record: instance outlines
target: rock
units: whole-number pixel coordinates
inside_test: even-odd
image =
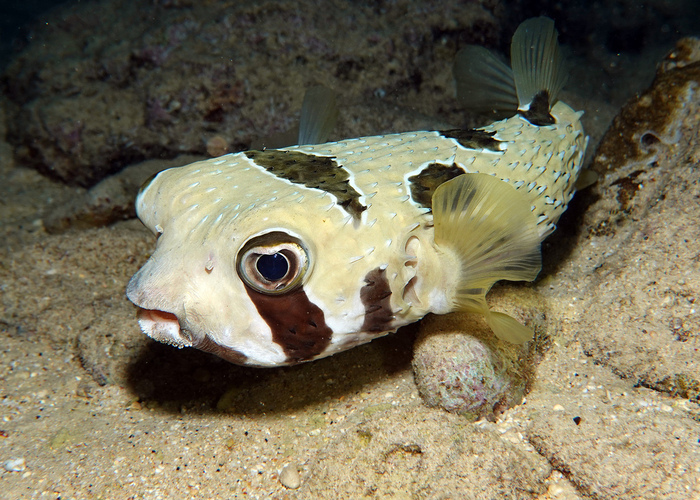
[[[586,276],[580,302],[576,302],[578,338],[585,352],[620,375],[637,383],[700,402],[700,359],[697,354],[700,347],[700,319],[697,303],[700,292],[700,260],[696,243],[700,238],[700,215],[698,175],[700,124],[697,119],[700,108],[700,39],[684,39],[659,66],[659,72],[651,88],[624,108],[615,120],[596,153],[593,166],[602,176],[591,194],[597,198],[585,214],[584,223],[590,233],[578,245],[592,250],[572,262],[571,266],[593,270]]]
[[[565,473],[584,497],[608,500],[651,498],[696,499],[700,489],[700,452],[698,441],[697,407],[688,401],[675,400],[661,393],[643,388],[635,389],[627,382],[610,373],[605,367],[578,363],[555,383],[544,382],[528,396],[527,406],[531,419],[526,435],[527,440],[556,468]],[[554,400],[558,401],[559,411],[553,411],[550,403]]]
[[[498,340],[481,318],[476,315],[458,313],[442,316],[430,316],[421,322],[414,350],[413,367],[415,380],[422,398],[428,406],[437,407],[474,418],[485,418],[492,420],[505,410],[519,404],[527,391],[535,366],[535,354],[544,337],[543,305],[539,302],[539,312],[537,305],[526,308],[527,314],[514,314],[519,317],[529,316],[531,326],[535,326],[540,334],[536,340],[521,346]],[[518,293],[506,286],[497,291],[495,303],[508,305],[513,315],[513,303],[523,305],[527,303],[524,297],[537,297],[527,291]],[[489,298],[493,304],[495,298],[492,294]]]
[[[292,464],[288,464],[282,468],[279,474],[279,479],[283,486],[290,489],[298,489],[301,485],[301,477],[299,473],[296,465]]]
[[[333,485],[333,498],[354,498],[370,492],[378,498],[472,498],[522,500],[538,498],[546,489],[544,482],[552,470],[546,460],[525,443],[516,443],[504,438],[503,434],[491,428],[494,424],[482,426],[472,424],[460,416],[437,410],[416,412],[406,408],[396,408],[359,426],[356,431],[329,442],[316,456],[304,485],[306,498],[324,498],[329,486]],[[489,458],[485,459],[485,449]]]
[[[7,460],[2,464],[4,469],[9,472],[23,472],[26,468],[26,463],[24,458],[15,458]]]
[[[694,142],[690,140],[697,131],[697,114],[700,107],[700,39],[687,38],[681,40],[659,65],[655,79],[651,87],[639,96],[629,101],[618,114],[596,150],[591,168],[601,176],[597,187],[599,196],[608,203],[596,205],[591,215],[599,218],[597,230],[601,234],[612,231],[614,225],[628,214],[636,218],[641,217],[658,196],[667,186],[668,177],[659,177],[659,165],[669,161],[676,163],[684,157]],[[603,210],[612,212],[607,218],[599,216]]]
[[[101,227],[122,220],[136,217],[135,206],[135,199],[141,185],[148,179],[164,169],[185,165],[201,159],[201,157],[182,155],[173,160],[148,160],[125,168],[119,172],[106,178],[80,195],[77,195],[67,202],[63,200],[48,208],[46,215],[42,219],[43,225],[48,233],[58,233],[71,229],[84,229],[94,227]]]
[[[421,102],[425,112],[451,107],[455,123],[464,121],[451,96],[451,64],[460,43],[495,44],[501,35],[498,20],[505,14],[498,4],[469,8],[448,4],[388,4],[380,9],[344,0],[330,8],[300,8],[297,1],[222,4],[214,2],[165,2],[118,0],[87,6],[77,2],[59,7],[33,31],[32,40],[20,56],[10,63],[5,73],[5,89],[13,103],[8,134],[22,162],[66,183],[89,187],[127,165],[150,158],[171,158],[185,153],[204,155],[218,135],[232,152],[248,148],[254,138],[288,130],[296,120],[306,88],[320,83],[343,92],[344,103],[360,102],[367,107],[360,114],[375,121],[356,120],[350,110],[340,124],[338,137],[350,137],[400,128],[421,129],[414,117],[412,124],[396,122],[396,113],[377,112],[376,95],[396,94],[403,97],[390,103],[416,107],[415,95],[423,85],[430,85],[429,101]],[[356,15],[374,26],[355,30]]]

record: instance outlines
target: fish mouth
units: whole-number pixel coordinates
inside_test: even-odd
[[[182,329],[179,321],[176,315],[170,312],[152,309],[139,308],[137,315],[138,322],[143,332],[153,339],[180,348],[193,346],[192,340],[185,330]]]
[[[179,348],[188,347],[195,347],[203,351],[211,353],[234,364],[243,365],[247,364],[248,357],[238,350],[218,344],[207,336],[195,343],[188,330],[182,328],[176,315],[170,312],[152,309],[139,308],[137,316],[139,324],[143,332],[153,339]]]

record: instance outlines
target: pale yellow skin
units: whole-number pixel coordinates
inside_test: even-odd
[[[302,286],[311,302],[321,308],[333,333],[329,346],[316,357],[324,357],[368,341],[422,318],[427,312],[442,313],[453,311],[457,261],[452,253],[434,244],[432,213],[412,201],[408,179],[430,163],[455,164],[469,173],[488,173],[508,182],[528,199],[537,221],[541,240],[550,233],[572,197],[587,142],[580,123],[580,114],[559,101],[550,111],[557,124],[537,127],[518,115],[482,128],[501,142],[501,152],[469,149],[435,131],[426,131],[360,138],[331,143],[285,148],[309,154],[332,157],[351,173],[350,184],[362,195],[359,201],[367,207],[358,221],[339,205],[332,195],[278,178],[239,153],[162,171],[141,193],[137,201],[138,215],[148,228],[160,235],[154,255],[129,285],[129,298],[142,308],[174,313],[188,334],[184,336],[173,327],[141,322],[145,332],[157,339],[179,346],[193,345],[192,338],[207,336],[216,343],[246,355],[245,363],[261,366],[275,366],[289,363],[282,347],[273,341],[270,329],[259,314],[236,271],[236,254],[249,238],[271,231],[282,231],[300,239],[308,250],[311,266]],[[366,311],[359,294],[368,273],[377,268],[385,269],[391,292],[390,305],[395,318],[385,332],[362,332]]]

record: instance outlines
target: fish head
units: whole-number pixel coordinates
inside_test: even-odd
[[[139,322],[143,331],[154,339],[179,347],[194,347],[211,352],[234,363],[258,366],[287,365],[327,356],[394,330],[388,268],[393,262],[390,250],[374,252],[372,240],[382,229],[362,223],[361,209],[355,212],[338,204],[330,193],[285,181],[250,163],[241,154],[226,156],[226,162],[216,166],[211,160],[164,171],[143,187],[137,199],[137,212],[143,223],[158,237],[155,251],[143,267],[133,276],[127,288],[127,297],[139,307]],[[376,231],[371,239],[365,231]]]

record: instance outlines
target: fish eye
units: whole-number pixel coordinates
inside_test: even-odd
[[[237,260],[237,272],[246,285],[258,292],[270,295],[284,294],[294,290],[301,286],[309,268],[309,259],[308,252],[300,240],[282,232],[272,232],[252,238],[246,243],[239,252]]]
[[[290,268],[289,262],[283,252],[278,252],[271,255],[260,255],[257,260],[256,267],[257,272],[265,279],[269,281],[278,281],[284,278],[287,274]]]

